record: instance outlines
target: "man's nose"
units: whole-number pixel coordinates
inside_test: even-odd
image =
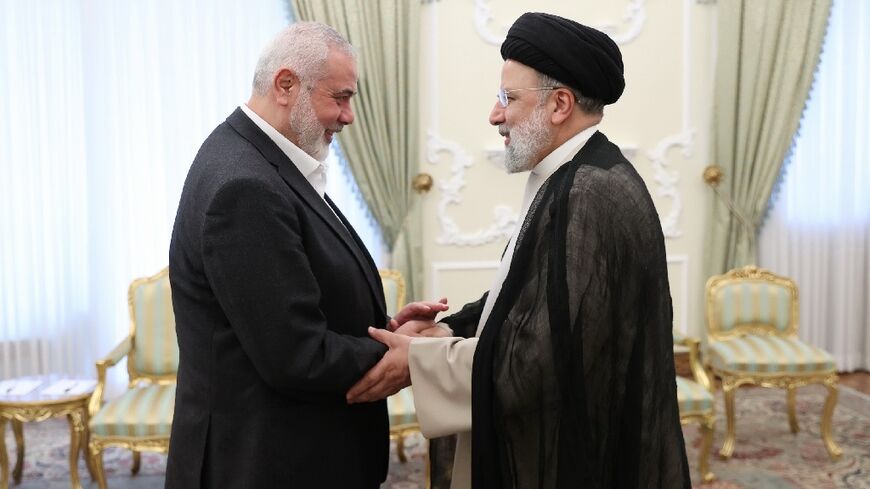
[[[505,122],[504,113],[504,109],[498,101],[496,101],[489,115],[489,123],[495,126],[499,125]]]
[[[343,108],[340,114],[339,118],[339,122],[345,125],[352,124],[355,118],[353,111],[349,103],[347,106]]]

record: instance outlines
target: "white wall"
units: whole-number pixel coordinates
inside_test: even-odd
[[[480,296],[490,285],[499,258],[513,228],[527,174],[507,176],[499,165],[502,139],[487,120],[498,87],[502,61],[498,48],[509,25],[525,11],[544,11],[568,17],[588,25],[606,28],[622,49],[627,89],[618,103],[607,108],[600,130],[621,147],[646,181],[656,203],[665,231],[674,308],[675,328],[697,334],[703,330],[702,238],[704,213],[709,193],[700,175],[708,162],[709,131],[715,35],[715,5],[700,0],[544,0],[534,2],[515,0],[440,0],[423,6],[421,75],[423,151],[421,170],[432,175],[436,184],[424,200],[424,250],[426,265],[426,297],[447,296],[455,310]]]

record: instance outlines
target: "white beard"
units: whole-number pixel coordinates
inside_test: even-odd
[[[328,155],[329,151],[329,145],[325,140],[326,128],[318,121],[311,102],[310,94],[307,90],[303,88],[290,115],[290,128],[298,136],[298,147],[318,161],[324,161]]]
[[[516,173],[531,170],[538,162],[538,156],[544,147],[550,144],[551,140],[547,124],[548,114],[543,106],[535,109],[526,120],[509,129],[510,141],[505,150],[504,165],[508,173]]]

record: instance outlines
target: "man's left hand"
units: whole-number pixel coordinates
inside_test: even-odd
[[[365,374],[346,394],[346,399],[349,404],[375,401],[386,398],[411,384],[408,362],[408,353],[411,337],[397,334],[381,329],[370,328],[369,333],[371,337],[390,348],[380,361]]]
[[[406,322],[400,327],[393,329],[394,333],[414,337],[447,337],[452,336],[452,332],[448,329],[440,327],[432,321],[423,321],[411,320]]]
[[[434,320],[438,313],[448,310],[447,297],[443,297],[437,301],[424,301],[414,302],[407,304],[394,316],[393,320],[399,326],[410,320],[426,320],[430,321]]]

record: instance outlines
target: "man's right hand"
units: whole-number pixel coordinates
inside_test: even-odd
[[[400,326],[409,321],[415,320],[426,321],[433,321],[439,312],[445,311],[449,308],[447,304],[447,298],[443,297],[438,301],[425,301],[413,302],[405,305],[392,319]],[[391,330],[395,328],[390,327]]]
[[[370,402],[388,397],[411,384],[411,380],[408,362],[408,352],[411,339],[406,336],[395,334],[381,329],[371,328],[367,329],[372,338],[386,345],[389,349],[379,362],[374,366],[358,381],[351,388],[346,395],[346,399],[349,404],[364,402]]]

